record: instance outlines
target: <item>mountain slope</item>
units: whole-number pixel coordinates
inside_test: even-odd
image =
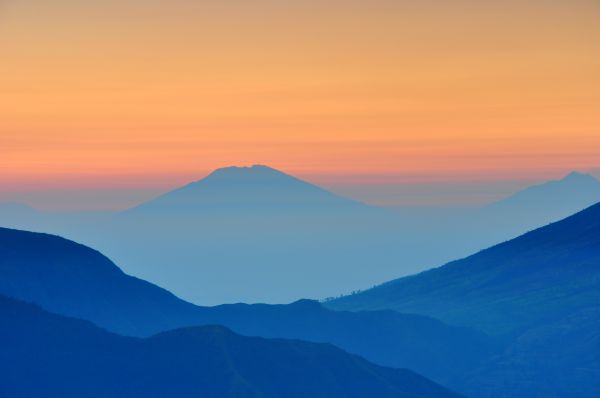
[[[194,306],[151,284],[127,275],[100,253],[81,245],[55,236],[4,229],[0,229],[0,294],[35,303],[52,312],[87,320],[117,333],[138,336],[148,336],[158,332],[185,326],[220,324],[246,335],[291,338],[333,344],[382,365],[412,369],[438,381],[451,385],[464,371],[474,368],[496,348],[496,342],[479,332],[449,326],[427,317],[400,314],[389,311],[359,313],[330,311],[313,301],[302,301],[288,305],[226,305],[215,307]]]
[[[572,172],[562,179],[535,185],[518,192],[507,198],[482,208],[482,215],[500,226],[505,225],[509,222],[517,226],[521,226],[521,232],[553,222],[560,220],[584,209],[600,201],[600,181],[591,175],[577,172]]]
[[[9,296],[40,304],[46,309],[50,311],[92,321],[102,326],[120,333],[133,335],[152,334],[160,331],[190,324],[195,311],[195,306],[182,301],[167,291],[142,280],[126,275],[107,258],[95,250],[57,236],[0,228],[0,293]]]
[[[113,257],[131,273],[144,279],[158,283],[191,302],[212,305],[235,302],[274,303],[290,302],[303,298],[318,298],[358,288],[365,283],[372,285],[396,274],[385,274],[386,262],[392,265],[391,261],[384,259],[380,262],[382,270],[377,274],[359,267],[362,258],[370,258],[391,240],[397,240],[394,234],[385,234],[385,229],[392,226],[386,211],[344,198],[267,166],[256,165],[251,167],[229,167],[216,170],[205,178],[167,193],[155,199],[115,215],[102,226],[90,226],[83,233],[77,225],[74,232],[62,229],[58,232],[81,239],[92,238],[85,241]],[[348,266],[356,268],[354,273],[344,272]]]
[[[167,193],[155,199],[124,212],[128,214],[146,215],[183,214],[189,215],[199,212],[205,212],[245,210],[264,211],[269,212],[285,210],[308,211],[331,209],[342,207],[368,207],[357,202],[336,195],[321,188],[303,181],[267,166],[259,165],[248,167],[229,167],[218,169],[203,179]]]
[[[491,333],[500,334],[524,329],[531,325],[600,304],[600,203],[564,220],[536,230],[466,258],[420,274],[395,280],[356,295],[344,297],[328,304],[330,308],[358,310],[390,309],[413,313],[426,314],[453,324],[476,327]]]
[[[575,173],[561,180],[530,188],[499,203],[485,207],[434,209],[404,209],[395,211],[364,205],[345,199],[266,166],[232,167],[217,170],[209,176],[128,211],[116,214],[49,214],[40,212],[31,216],[5,217],[0,213],[0,222],[3,226],[48,232],[68,237],[100,250],[114,260],[128,273],[160,285],[188,301],[203,305],[243,302],[254,303],[287,303],[303,298],[320,299],[374,286],[395,278],[412,274],[470,254],[567,216],[600,199],[597,193],[600,183],[592,177]]]
[[[600,181],[591,175],[577,172],[572,172],[560,180],[551,181],[541,184],[532,186],[514,194],[507,198],[495,203],[489,206],[498,208],[505,207],[515,207],[519,206],[525,208],[553,207],[568,210],[572,210],[572,213],[588,207],[600,201]]]
[[[600,396],[600,304],[542,322],[530,328],[516,337],[501,354],[491,357],[485,364],[465,378],[465,383],[459,386],[462,392],[469,396],[509,397],[530,397],[534,398],[561,397],[595,398]]]
[[[266,337],[280,337],[293,338],[316,342],[332,343],[350,352],[358,354],[378,364],[395,367],[406,367],[445,385],[451,387],[458,383],[463,374],[479,366],[484,360],[498,351],[501,347],[500,343],[484,334],[467,328],[451,327],[437,320],[423,316],[402,314],[392,311],[352,312],[326,310],[319,302],[302,300],[288,305],[252,305],[238,304],[204,308],[203,318],[205,322],[225,325],[244,335],[256,335]]]
[[[531,232],[462,260],[417,275],[396,280],[356,295],[347,297],[328,303],[331,308],[360,310],[369,309],[389,309],[432,316],[452,324],[474,327],[492,334],[501,335],[506,345],[499,354],[490,356],[483,365],[464,375],[463,383],[452,386],[470,396],[506,398],[526,396],[536,398],[556,397],[561,398],[579,397],[594,398],[600,394],[600,203],[566,219]]]
[[[222,327],[212,326],[174,330],[146,339],[128,338],[106,332],[89,323],[48,313],[32,305],[0,297],[0,315],[4,324],[0,331],[0,372],[3,380],[0,384],[0,395],[26,397],[207,397],[231,398],[256,397],[363,397],[367,396],[409,398],[457,397],[457,395],[409,371],[383,368],[346,353],[332,346],[288,340],[272,340],[239,336]]]

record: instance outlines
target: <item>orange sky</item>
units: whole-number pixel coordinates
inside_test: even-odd
[[[572,169],[584,170],[600,168],[600,4],[597,0],[543,1],[351,1],[267,1],[109,0],[98,2],[67,0],[7,0],[0,3],[0,185],[16,190],[26,187],[75,187],[166,186],[196,178],[222,165],[263,163],[318,180],[363,180],[369,176],[386,176],[413,181],[557,177]]]

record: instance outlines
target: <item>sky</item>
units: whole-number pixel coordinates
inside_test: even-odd
[[[390,191],[399,186],[490,186],[482,194],[511,190],[527,182],[560,177],[572,170],[587,171],[600,169],[600,4],[597,0],[419,1],[386,0],[278,1],[107,0],[102,1],[56,0],[0,0],[0,199],[29,197],[31,201],[59,202],[70,193],[82,198],[104,197],[108,207],[118,207],[199,178],[219,166],[266,164],[314,182],[355,193],[369,188],[374,202],[390,201]]]

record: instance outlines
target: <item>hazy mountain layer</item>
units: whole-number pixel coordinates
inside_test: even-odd
[[[0,330],[0,395],[8,397],[172,397],[259,398],[302,397],[344,398],[374,396],[380,397],[433,398],[458,397],[454,393],[410,371],[380,367],[332,346],[291,340],[274,340],[252,337],[243,337],[219,326],[211,326],[174,330],[145,339],[122,337],[105,331],[87,322],[48,313],[32,305],[0,297],[0,314],[3,324]]]
[[[158,332],[180,327],[194,325],[222,324],[246,335],[294,338],[318,342],[331,343],[383,365],[408,368],[425,374],[437,381],[451,384],[465,371],[475,367],[497,348],[497,343],[482,334],[471,330],[447,326],[440,322],[426,317],[401,314],[389,311],[356,313],[329,311],[316,302],[306,300],[288,305],[226,305],[215,307],[198,307],[181,300],[164,290],[144,281],[128,276],[99,252],[56,236],[4,229],[0,229],[0,293],[37,304],[50,311],[91,321],[110,330],[127,335],[148,336]]]
[[[114,260],[128,273],[163,286],[186,300],[202,305],[241,302],[286,303],[302,298],[320,299],[363,289],[455,259],[560,219],[600,200],[600,182],[590,176],[574,173],[561,180],[530,188],[502,202],[482,208],[426,208],[378,209],[343,198],[266,166],[219,169],[207,177],[120,214],[43,214],[10,206],[0,210],[1,225],[60,234],[97,248]]]
[[[405,312],[427,314],[454,324],[477,327],[493,334],[500,334],[526,328],[546,319],[553,319],[599,303],[600,287],[600,203],[562,221],[544,227],[466,258],[420,274],[395,280],[358,294],[344,297],[327,304],[330,308],[358,310],[391,309]]]
[[[256,165],[249,167],[230,167],[218,169],[203,179],[174,190],[125,212],[129,215],[147,215],[154,216],[167,214],[172,216],[178,214],[211,213],[223,211],[235,213],[249,211],[271,212],[292,211],[296,212],[327,211],[339,211],[341,207],[351,207],[355,210],[368,207],[357,202],[344,198],[267,166]]]
[[[501,335],[506,344],[502,353],[489,358],[485,365],[465,377],[465,384],[457,387],[467,395],[490,397],[596,397],[600,392],[600,203],[575,215],[469,257],[420,274],[395,280],[359,294],[345,297],[328,303],[330,308],[360,310],[391,309],[399,311],[432,316],[452,324],[478,328],[491,334]]]

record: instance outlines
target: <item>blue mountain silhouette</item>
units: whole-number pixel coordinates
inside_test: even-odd
[[[179,398],[196,396],[220,398],[265,397],[311,397],[344,398],[372,396],[382,397],[429,398],[448,398],[459,396],[410,371],[377,366],[332,346],[291,340],[273,340],[254,337],[243,337],[219,326],[208,326],[173,330],[145,339],[125,337],[110,333],[87,322],[48,313],[36,306],[0,296],[0,316],[3,322],[0,331],[0,373],[2,377],[0,397],[128,397],[168,397]]]
[[[441,322],[427,317],[401,314],[389,311],[356,313],[329,311],[316,301],[303,300],[287,305],[224,305],[213,307],[199,307],[179,299],[167,291],[147,282],[127,275],[101,253],[77,243],[56,236],[0,228],[0,294],[35,303],[49,311],[91,321],[104,328],[124,335],[147,336],[171,329],[188,326],[220,324],[246,335],[300,339],[316,342],[330,343],[382,365],[407,368],[449,385],[463,372],[474,367],[498,348],[495,341],[481,333],[464,328],[450,327]]]
[[[531,232],[468,257],[416,275],[395,280],[358,294],[344,297],[328,303],[329,308],[351,310],[378,310],[387,309],[431,316],[455,325],[470,326],[500,337],[507,342],[502,354],[489,359],[486,364],[474,372],[471,379],[458,388],[466,395],[508,397],[520,396],[591,397],[600,395],[600,252],[600,203],[563,220]]]
[[[588,207],[600,201],[600,181],[591,175],[577,172],[572,172],[562,179],[532,186],[516,193],[507,198],[487,206],[487,211],[496,212],[505,215],[509,214],[515,217],[536,217],[538,222],[545,222],[556,221]]]
[[[594,200],[599,183],[592,177],[575,173],[564,179],[527,190],[497,204],[481,208],[459,209],[406,209],[396,212],[354,202],[266,166],[220,168],[206,178],[171,192],[131,210],[115,215],[89,214],[54,214],[12,215],[0,212],[0,222],[7,227],[55,233],[87,244],[110,256],[127,272],[163,286],[187,300],[200,304],[247,302],[285,303],[304,298],[319,299],[369,287],[459,258],[562,218],[582,209]]]
[[[200,212],[224,210],[230,212],[236,210],[256,210],[261,211],[292,210],[296,211],[309,210],[333,210],[348,207],[354,208],[366,206],[346,198],[341,197],[314,185],[264,165],[255,165],[250,167],[229,167],[217,169],[205,178],[167,193],[155,199],[142,204],[126,212],[130,214],[143,214],[148,215],[155,214],[176,213],[191,214]]]
[[[103,327],[122,333],[143,336],[180,326],[222,324],[241,334],[293,338],[332,343],[380,364],[408,368],[471,396],[596,397],[600,394],[599,369],[600,326],[598,278],[600,219],[600,204],[566,219],[434,270],[388,283],[367,292],[327,303],[335,309],[370,309],[365,312],[334,312],[313,301],[302,301],[288,305],[229,305],[214,307],[196,307],[146,282],[128,276],[98,252],[57,237],[11,230],[0,230],[0,293],[35,302],[47,310],[91,320]],[[493,340],[464,326],[478,329],[499,336]],[[388,309],[402,310],[416,315],[404,315]],[[455,326],[448,326],[427,316],[438,318]]]
[[[566,314],[584,307],[597,304],[593,299],[596,294],[600,294],[600,224],[600,203],[568,218],[541,228],[468,257],[422,273],[389,282],[356,295],[343,297],[328,304],[331,308],[359,310],[390,309],[414,313],[424,313],[455,324],[477,327],[496,334],[520,329],[545,318]]]

